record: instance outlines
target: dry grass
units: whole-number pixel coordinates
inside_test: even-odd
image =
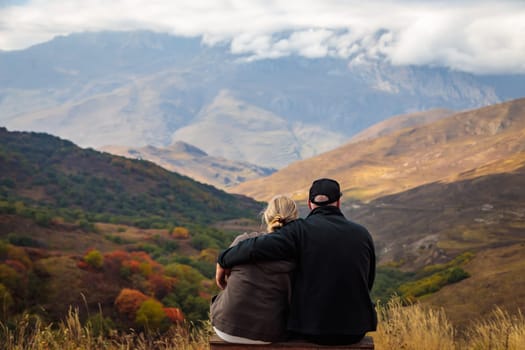
[[[371,333],[377,350],[390,349],[419,350],[512,350],[525,349],[525,317],[520,313],[513,315],[497,307],[489,319],[476,323],[459,336],[442,309],[431,309],[418,304],[404,307],[400,301],[394,299],[384,306],[380,307],[379,314],[380,319],[377,332]],[[80,349],[129,350],[133,349],[146,350],[196,350],[209,349],[208,340],[211,333],[211,327],[208,321],[198,328],[187,325],[172,329],[161,336],[139,333],[119,334],[115,331],[108,335],[103,336],[95,335],[93,328],[81,324],[77,312],[70,311],[65,320],[56,326],[43,324],[38,317],[24,316],[12,328],[0,322],[0,349],[11,350],[74,350]]]
[[[448,349],[454,349],[455,345],[454,341],[455,335],[455,331],[442,310],[428,309],[419,304],[404,307],[399,300],[393,299],[385,306],[380,308],[379,313],[379,322],[377,331],[373,335],[377,349],[403,349],[410,350],[423,349],[427,350]]]
[[[452,350],[456,349],[473,350],[514,350],[525,349],[525,319],[521,312],[513,315],[497,307],[488,319],[473,324],[463,334],[458,335],[456,330],[446,317],[443,309],[432,309],[418,304],[403,306],[400,301],[395,299],[379,309],[379,322],[377,332],[371,334],[375,340],[376,349],[435,350]]]
[[[14,329],[0,322],[0,349],[5,350],[95,350],[129,350],[133,349],[144,350],[198,350],[209,349],[208,341],[211,328],[210,324],[206,323],[199,328],[186,325],[173,328],[161,336],[152,334],[138,333],[119,334],[115,331],[103,336],[94,334],[93,328],[81,324],[77,312],[70,311],[66,319],[55,327],[51,325],[44,325],[39,318],[27,315],[18,321]]]
[[[525,349],[525,319],[521,311],[515,315],[511,315],[506,311],[497,307],[489,319],[477,323],[473,328],[469,330],[466,337],[469,340],[465,348],[474,350],[483,349],[495,349],[493,350],[505,349],[514,350]]]

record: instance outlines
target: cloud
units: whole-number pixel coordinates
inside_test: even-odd
[[[247,60],[252,60],[297,55],[313,58],[329,56],[344,58],[351,61],[386,60],[396,65],[432,65],[476,73],[525,73],[525,2],[520,0],[484,1],[465,0],[461,1],[426,1],[404,0],[394,1],[316,0],[206,0],[177,1],[161,0],[117,0],[113,1],[91,0],[32,0],[26,1],[12,1],[0,8],[0,50],[20,49],[68,33],[85,31],[145,29],[177,35],[202,37],[204,43],[211,45],[221,42],[230,43],[231,51]]]

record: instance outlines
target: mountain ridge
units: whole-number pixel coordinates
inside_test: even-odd
[[[84,147],[97,147],[109,144],[164,147],[173,142],[173,135],[193,127],[194,132],[183,140],[201,148],[212,156],[232,155],[234,160],[279,168],[294,161],[322,153],[337,146],[358,132],[390,116],[435,108],[462,110],[493,104],[510,95],[525,95],[519,84],[521,77],[513,77],[512,89],[500,89],[508,79],[504,77],[499,80],[436,68],[411,66],[396,67],[374,61],[356,65],[340,59],[308,59],[296,56],[249,62],[230,52],[226,45],[206,46],[197,38],[180,38],[148,32],[100,32],[96,33],[81,33],[59,38],[21,51],[0,53],[0,124],[16,130],[43,131],[69,139]],[[241,104],[279,118],[284,122],[282,129],[295,131],[268,144],[265,139],[273,130],[260,134],[257,140],[261,145],[244,149],[243,145],[225,143],[223,138],[215,138],[210,130],[220,128],[221,123],[200,130],[199,138],[194,124],[215,99],[222,98],[221,91],[226,91]],[[222,111],[231,121],[239,118],[238,110],[234,107]],[[275,156],[274,147],[290,150],[287,157]],[[244,132],[232,128],[234,140],[244,138]],[[292,138],[297,145],[290,149]],[[207,139],[207,145],[196,143]],[[255,161],[264,157],[264,162]]]
[[[134,148],[123,146],[106,146],[99,148],[102,151],[130,158],[148,160],[166,169],[189,177],[197,181],[204,183],[209,184],[221,189],[225,189],[250,179],[267,176],[275,171],[275,169],[261,167],[244,162],[234,161],[219,157],[212,157],[199,148],[181,141],[177,141],[165,148],[161,147],[149,146]]]
[[[454,174],[464,173],[498,159],[503,159],[524,151],[523,138],[525,127],[525,99],[519,99],[478,109],[454,114],[431,123],[399,130],[387,135],[366,141],[350,142],[324,154],[294,163],[264,179],[253,180],[232,188],[231,192],[242,193],[263,201],[277,193],[288,193],[299,199],[305,199],[308,186],[312,179],[307,179],[300,175],[307,173],[313,178],[332,177],[340,179],[345,199],[368,200],[412,188],[422,184],[449,178]]]

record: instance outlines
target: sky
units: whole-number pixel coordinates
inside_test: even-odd
[[[291,54],[314,58],[330,56],[343,58],[353,62],[372,60],[385,60],[395,65],[430,65],[478,74],[515,73],[525,74],[525,0],[464,0],[450,1],[428,0],[316,0],[110,0],[0,0],[0,50],[19,50],[51,39],[56,36],[79,32],[111,30],[149,30],[181,36],[200,37],[205,45],[227,43],[233,53],[245,56],[249,60],[283,57]]]

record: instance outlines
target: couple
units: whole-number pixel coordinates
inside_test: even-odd
[[[295,202],[284,196],[274,197],[263,214],[270,234],[256,233],[244,234],[237,237],[230,247],[219,255],[216,274],[216,282],[223,291],[213,298],[210,313],[212,324],[218,336],[227,341],[237,343],[263,344],[288,339],[299,339],[326,345],[341,345],[359,342],[368,331],[374,331],[377,323],[376,313],[370,295],[375,275],[375,253],[372,239],[366,228],[347,220],[339,209],[341,193],[338,182],[329,178],[314,181],[309,191],[308,207],[312,210],[305,219],[299,219]]]

